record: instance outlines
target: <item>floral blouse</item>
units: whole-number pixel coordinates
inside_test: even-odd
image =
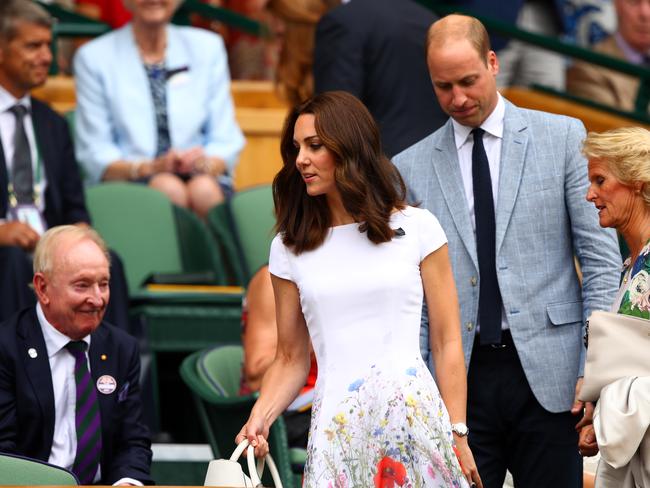
[[[646,319],[650,319],[650,241],[648,241],[632,265],[631,258],[628,258],[623,265],[623,277],[619,294],[618,308],[617,313],[630,315]]]

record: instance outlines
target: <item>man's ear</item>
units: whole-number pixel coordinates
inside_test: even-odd
[[[33,281],[33,286],[39,303],[45,305],[49,304],[49,289],[50,285],[48,280],[43,273],[39,272],[34,274]]]

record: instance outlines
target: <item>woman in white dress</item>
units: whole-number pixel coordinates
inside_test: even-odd
[[[278,234],[271,245],[270,268],[276,301],[278,336],[277,354],[262,383],[261,395],[236,440],[250,439],[259,457],[269,451],[266,438],[271,424],[300,391],[309,370],[310,337],[317,358],[319,373],[316,385],[304,482],[304,487],[451,487],[482,486],[466,437],[466,374],[461,344],[458,303],[444,233],[436,218],[426,210],[405,206],[405,186],[398,172],[383,154],[376,124],[361,102],[345,92],[330,92],[315,96],[292,111],[286,121],[281,143],[284,165],[273,182]],[[418,343],[423,295],[428,306],[437,385],[420,356]]]

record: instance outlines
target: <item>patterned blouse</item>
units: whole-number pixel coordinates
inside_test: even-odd
[[[650,241],[648,241],[641,251],[632,266],[630,257],[623,263],[623,276],[617,299],[614,305],[614,311],[620,313],[634,316],[646,319],[650,319]]]

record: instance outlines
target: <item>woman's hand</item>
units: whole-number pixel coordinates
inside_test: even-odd
[[[267,440],[270,426],[264,417],[257,414],[253,410],[247,422],[242,428],[236,437],[235,441],[238,446],[246,438],[255,449],[254,451],[256,457],[264,457],[269,452],[269,448]]]
[[[467,437],[459,437],[454,434],[455,444],[455,451],[457,456],[463,473],[471,487],[483,488],[482,482],[472,453],[468,444]]]

